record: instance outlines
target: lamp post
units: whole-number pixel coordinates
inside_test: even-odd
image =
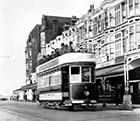
[[[125,92],[123,98],[123,106],[126,108],[131,110],[132,108],[131,95],[129,93],[129,71],[128,64],[129,66],[128,60],[128,58],[125,52],[124,57],[124,80]]]
[[[129,73],[127,59],[125,55],[124,66],[124,80],[125,90],[125,94],[129,94],[129,81],[128,83],[129,77]]]

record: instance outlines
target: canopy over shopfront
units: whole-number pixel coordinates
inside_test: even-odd
[[[115,65],[103,68],[97,69],[96,70],[95,75],[96,73],[96,78],[101,77],[114,75],[123,74],[124,72],[124,65],[122,64],[118,64],[120,65]]]
[[[33,83],[35,84],[29,84],[22,87],[22,90],[35,89],[37,89],[37,83]]]

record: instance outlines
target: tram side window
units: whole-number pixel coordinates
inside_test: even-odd
[[[41,86],[41,76],[38,76],[38,83],[37,84],[40,89]]]
[[[47,76],[46,79],[46,87],[49,86],[49,76]]]
[[[55,80],[55,84],[61,84],[61,75],[56,75]]]
[[[51,76],[49,76],[49,87],[51,84]]]
[[[80,68],[78,67],[71,67],[71,75],[81,74],[80,73]]]
[[[90,68],[88,67],[82,67],[82,82],[90,82]]]

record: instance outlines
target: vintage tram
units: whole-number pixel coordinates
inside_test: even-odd
[[[39,100],[38,100],[40,104],[46,107],[56,108],[60,108],[62,106],[67,106],[71,109],[73,109],[75,105],[85,105],[89,104],[91,105],[95,103],[96,103],[96,94],[95,73],[95,59],[93,55],[94,54],[86,53],[75,52],[71,53],[67,53],[57,57],[45,63],[38,66],[37,67],[36,72],[37,70],[37,76],[38,82],[37,87],[39,98]]]

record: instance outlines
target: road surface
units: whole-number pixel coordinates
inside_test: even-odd
[[[22,102],[4,101],[0,101],[0,121],[140,121],[140,108],[134,109],[133,111],[123,110],[95,110],[85,111],[79,110],[75,111],[61,110],[45,109],[40,107],[35,103],[27,102]]]

